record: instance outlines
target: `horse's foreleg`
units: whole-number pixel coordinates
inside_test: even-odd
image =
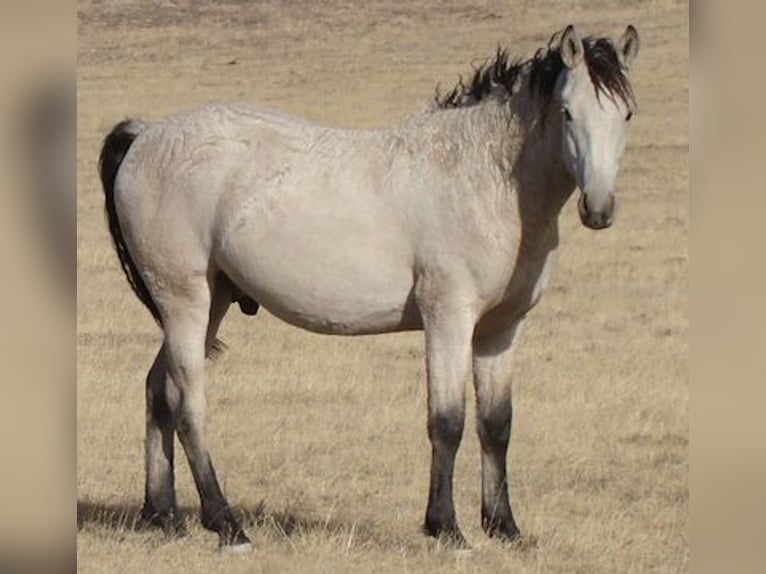
[[[510,508],[506,464],[512,420],[511,381],[510,375],[511,365],[512,343],[520,325],[518,323],[512,327],[492,335],[475,338],[473,345],[473,368],[477,407],[477,428],[482,450],[482,526],[488,535],[510,540],[519,537],[519,531]]]
[[[146,477],[145,490],[145,498],[142,514],[143,519],[155,525],[161,526],[169,533],[173,533],[181,526],[176,517],[176,500],[174,486],[174,429],[173,414],[177,409],[178,395],[174,386],[168,383],[168,375],[164,344],[157,355],[146,379],[146,421],[145,466]]]
[[[465,407],[465,378],[470,365],[470,344],[474,320],[458,307],[423,318],[426,335],[426,351],[428,387],[428,433],[432,448],[432,458],[429,496],[424,527],[425,532],[432,536],[443,538],[459,547],[468,547],[467,543],[458,527],[453,498],[453,478],[455,458],[463,434]]]
[[[178,307],[164,317],[165,342],[170,374],[179,392],[179,403],[175,419],[177,433],[186,453],[201,502],[202,520],[203,527],[218,533],[221,546],[245,547],[249,541],[230,509],[219,485],[210,456],[206,440],[205,423],[206,402],[204,392],[205,349],[209,316],[209,299],[200,292],[197,300]]]

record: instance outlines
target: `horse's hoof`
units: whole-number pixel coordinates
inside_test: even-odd
[[[241,529],[237,529],[233,534],[219,534],[219,549],[223,552],[234,554],[244,554],[252,551],[252,545],[249,539]]]
[[[488,528],[486,532],[489,537],[504,543],[512,543],[521,540],[521,534],[518,528],[505,526],[497,526],[492,528]]]

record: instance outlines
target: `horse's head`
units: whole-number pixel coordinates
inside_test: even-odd
[[[557,102],[560,106],[564,164],[580,190],[578,209],[582,223],[592,229],[602,229],[611,226],[615,210],[614,188],[620,160],[625,148],[629,123],[633,114],[634,103],[631,88],[626,74],[638,51],[639,39],[634,27],[629,25],[617,45],[606,39],[586,39],[584,43],[570,25],[561,36],[560,54],[564,67],[557,81]]]

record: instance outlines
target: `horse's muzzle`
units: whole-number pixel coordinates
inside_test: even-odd
[[[578,210],[581,221],[586,227],[596,230],[608,228],[612,225],[615,208],[615,201],[614,196],[610,194],[606,204],[602,210],[597,211],[589,209],[586,194],[581,192],[578,201]]]

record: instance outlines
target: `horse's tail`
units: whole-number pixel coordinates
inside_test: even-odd
[[[126,120],[117,124],[105,138],[99,159],[99,171],[105,196],[105,205],[110,234],[123,271],[133,291],[151,313],[157,323],[161,325],[161,319],[159,311],[130,254],[124,239],[115,204],[114,191],[115,180],[121,164],[131,145],[143,126],[138,122],[131,120]]]

